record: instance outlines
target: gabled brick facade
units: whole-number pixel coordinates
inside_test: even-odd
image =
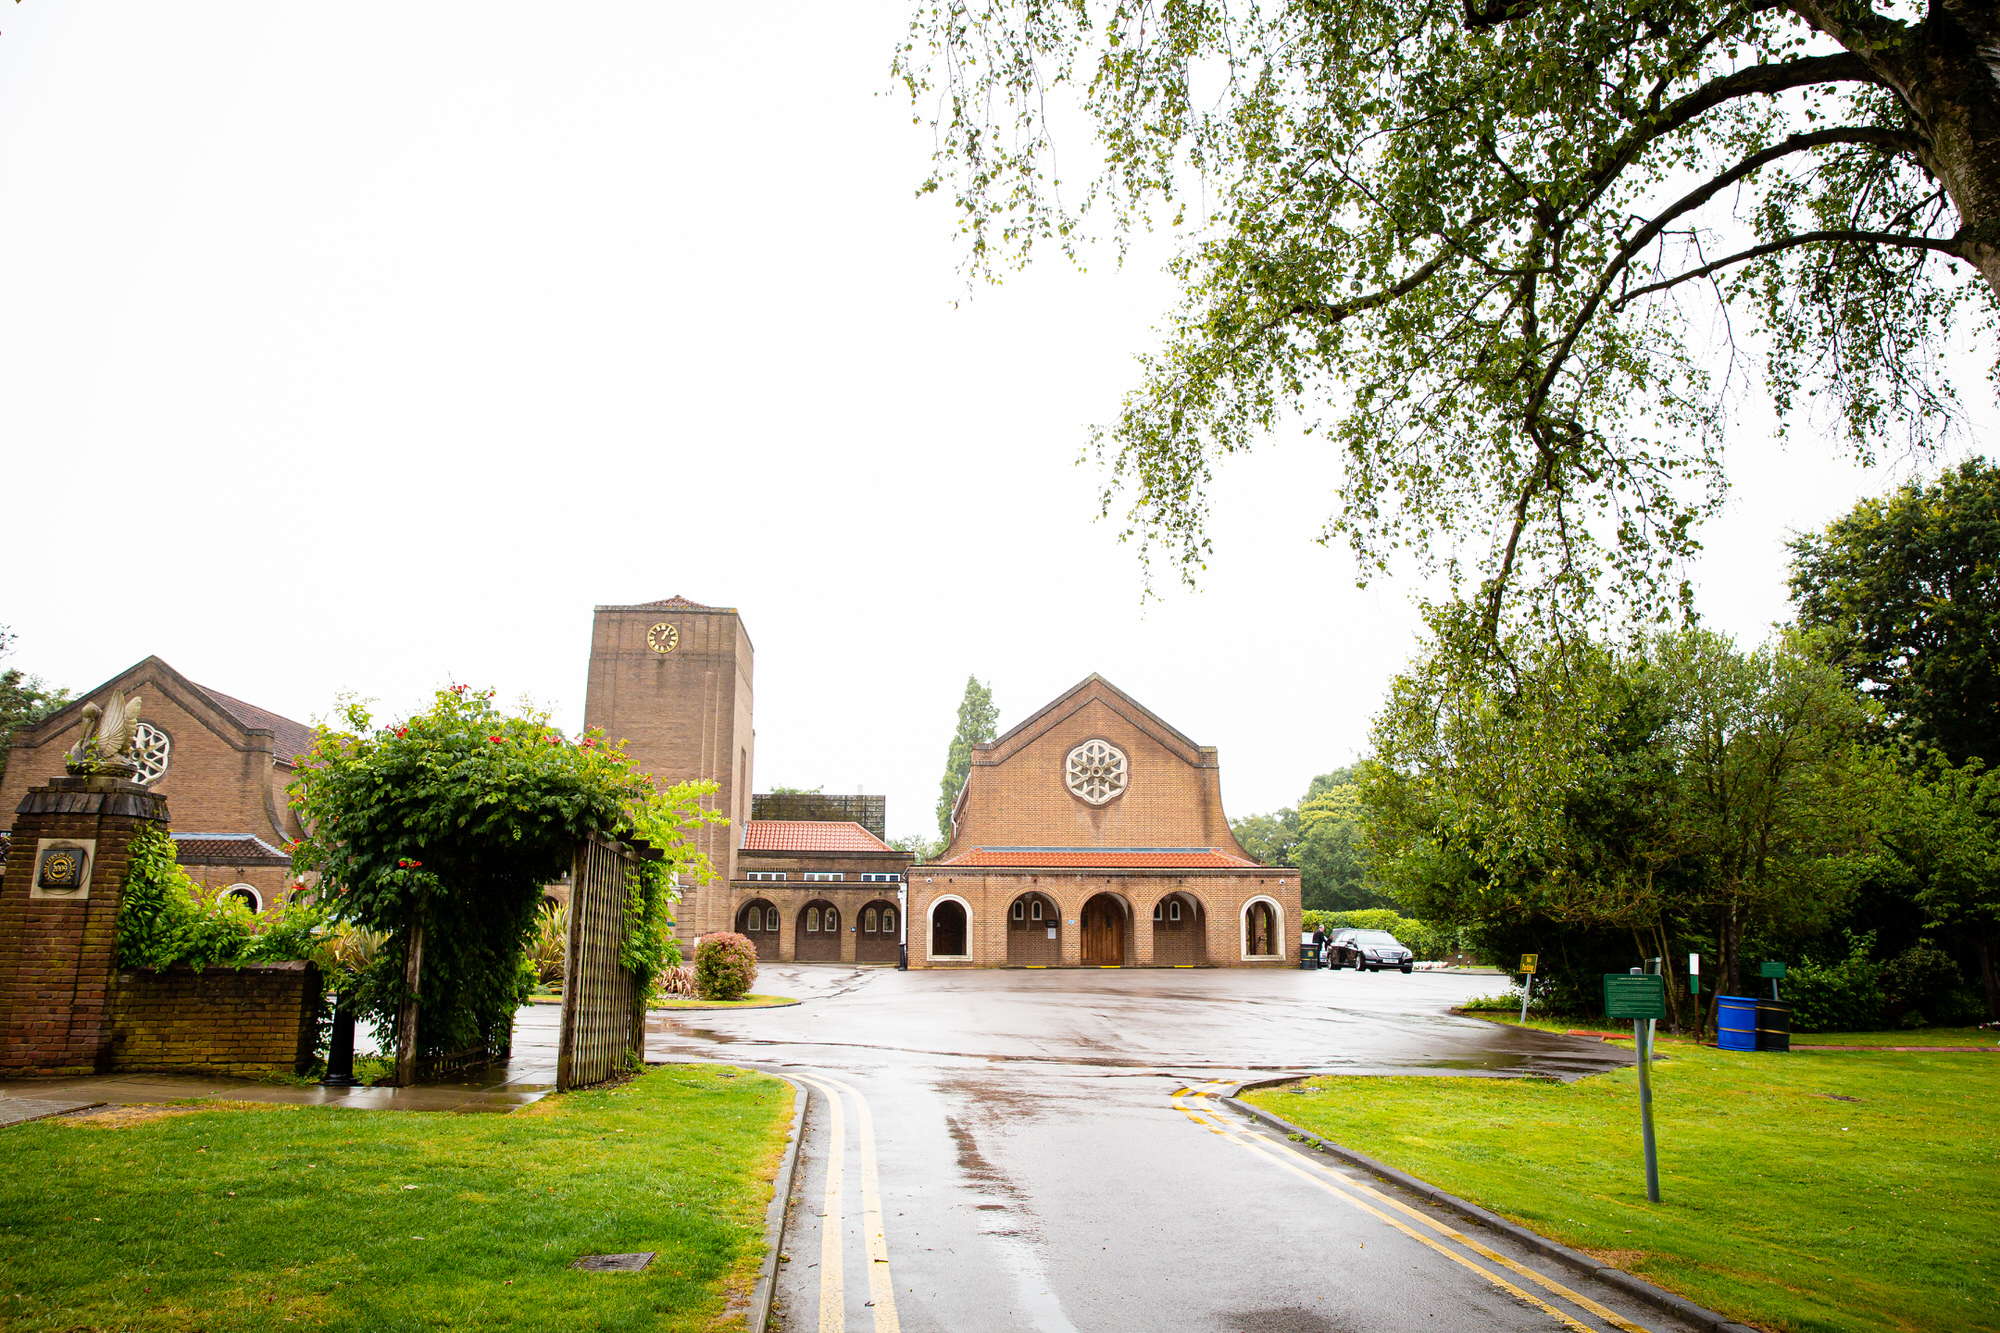
[[[1298,871],[1256,864],[1235,840],[1223,808],[1217,750],[1194,742],[1106,680],[1093,674],[1001,737],[974,750],[969,778],[954,808],[952,841],[941,858],[910,873],[910,966],[1274,966],[1296,960],[1300,913]],[[1079,773],[1078,762],[1103,770],[1095,789]]]
[[[181,829],[249,835],[281,849],[300,835],[285,794],[297,756],[310,747],[313,733],[308,726],[192,682],[158,657],[146,658],[37,725],[15,732],[0,794],[0,820],[11,820],[26,791],[64,773],[64,754],[78,739],[83,703],[103,700],[111,688],[142,699],[141,722],[164,732],[170,743],[167,769],[145,789],[169,801]]]

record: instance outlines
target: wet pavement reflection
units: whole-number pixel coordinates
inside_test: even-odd
[[[1495,975],[1213,970],[903,972],[822,965],[766,966],[757,989],[802,999],[795,1008],[652,1014],[648,1058],[724,1059],[816,1082],[785,1240],[773,1327],[798,1330],[1243,1330],[1673,1329],[1678,1326],[1610,1291],[1551,1296],[1543,1287],[1355,1193],[1380,1184],[1199,1098],[1242,1081],[1313,1074],[1576,1078],[1630,1063],[1631,1053],[1592,1041],[1511,1029],[1449,1014],[1450,1005],[1505,986]],[[858,1202],[879,1169],[879,1238]],[[1506,1259],[1564,1274],[1533,1255]],[[833,1144],[834,1102],[841,1102],[839,1153]]]

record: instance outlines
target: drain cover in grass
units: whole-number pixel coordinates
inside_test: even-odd
[[[641,1252],[637,1253],[590,1255],[579,1257],[571,1266],[576,1269],[601,1272],[638,1272],[644,1270],[656,1256],[657,1252]]]

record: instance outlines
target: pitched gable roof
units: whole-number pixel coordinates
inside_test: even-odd
[[[896,850],[854,821],[817,821],[751,820],[745,822],[742,849],[760,851],[840,852],[891,852]]]
[[[269,731],[273,737],[273,755],[279,763],[292,767],[298,755],[311,747],[315,736],[312,727],[195,683],[156,655],[146,658],[91,689],[81,693],[69,704],[32,729],[49,735],[69,725],[84,704],[102,699],[105,691],[133,678],[150,675],[184,707],[191,701],[246,731]]]
[[[274,734],[274,751],[280,762],[293,763],[298,755],[310,749],[314,742],[314,731],[311,727],[211,689],[196,685],[215,703],[247,728],[271,730]]]
[[[1206,749],[1099,674],[1094,672],[993,741],[974,747],[974,763],[993,763],[1022,748],[1094,698],[1106,702],[1138,727],[1171,749],[1183,751],[1192,761]]]

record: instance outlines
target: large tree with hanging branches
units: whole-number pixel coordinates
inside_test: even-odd
[[[927,188],[955,198],[976,275],[995,276],[1049,242],[1073,251],[1101,217],[1116,231],[1171,222],[1186,237],[1172,265],[1186,300],[1095,449],[1108,468],[1103,507],[1147,553],[1192,578],[1208,554],[1208,490],[1217,462],[1293,419],[1340,451],[1345,479],[1322,538],[1350,542],[1367,572],[1403,553],[1473,589],[1489,635],[1507,608],[1672,610],[1700,519],[1720,502],[1735,389],[1760,379],[1785,430],[1824,432],[1865,458],[1887,448],[1936,449],[1961,414],[1948,353],[1958,338],[1987,358],[2000,278],[2000,7],[1983,0],[1395,0],[926,0],[896,63],[938,146]]]

